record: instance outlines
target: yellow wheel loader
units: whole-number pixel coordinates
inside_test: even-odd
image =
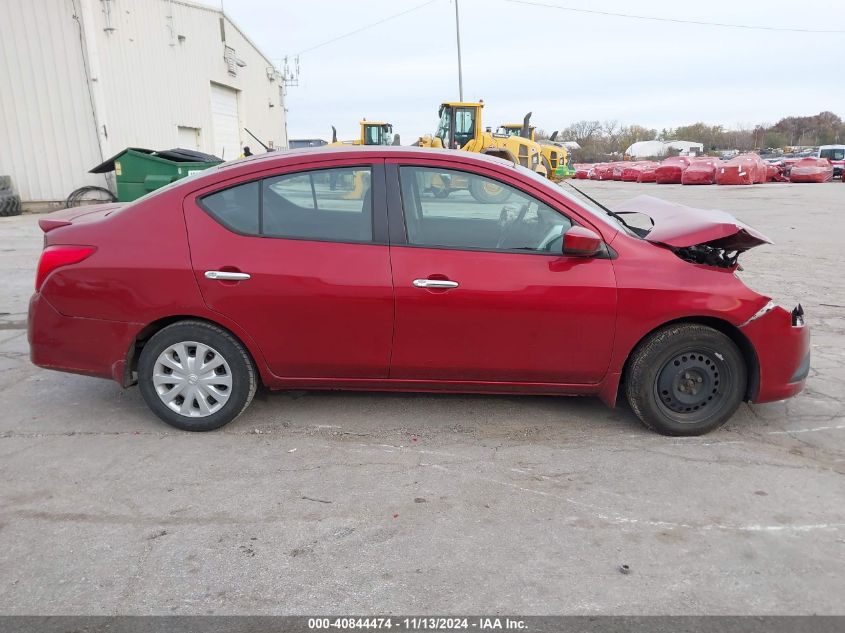
[[[399,145],[399,134],[393,135],[393,125],[385,122],[369,121],[365,119],[359,122],[360,128],[360,134],[358,139],[347,141],[338,141],[336,128],[332,125],[332,142],[325,147],[348,145]],[[367,184],[364,179],[364,170],[356,172],[352,190],[342,195],[341,199],[351,199],[355,200],[362,199]]]
[[[332,141],[328,146],[349,145],[399,145],[399,134],[393,135],[393,125],[385,122],[369,121],[365,119],[359,122],[360,128],[360,134],[358,139],[347,141],[337,141],[337,135],[336,128],[332,125]]]
[[[569,164],[567,149],[554,141],[558,132],[553,133],[551,140],[536,140],[536,126],[529,125],[529,139],[538,143],[541,149],[542,159],[549,178],[555,180],[565,177]],[[523,132],[523,124],[508,123],[498,127],[496,134],[506,136],[520,136]],[[525,118],[530,120],[531,112]]]
[[[549,173],[543,164],[540,145],[525,136],[507,136],[494,134],[482,127],[481,112],[484,102],[443,102],[440,107],[439,113],[440,119],[435,135],[421,137],[415,144],[424,147],[457,149],[500,157],[521,165],[545,176]],[[435,196],[446,197],[452,190],[469,189],[472,196],[480,202],[501,202],[509,198],[509,191],[490,183],[483,184],[477,179],[471,180],[458,176],[450,178],[435,176],[432,180],[430,187]]]

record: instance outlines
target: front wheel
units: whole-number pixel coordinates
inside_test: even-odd
[[[138,382],[144,400],[156,415],[171,426],[188,431],[210,431],[225,425],[240,415],[251,402],[257,387],[256,371],[249,355],[241,343],[225,330],[204,321],[182,321],[163,328],[150,339],[142,349],[138,365]]]
[[[747,371],[743,357],[736,345],[728,336],[710,327],[689,323],[682,323],[661,328],[640,344],[632,354],[626,377],[626,395],[632,409],[646,426],[665,435],[684,436],[702,435],[724,424],[738,408],[746,391]]]

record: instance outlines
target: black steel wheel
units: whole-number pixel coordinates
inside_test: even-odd
[[[747,371],[741,352],[729,337],[715,329],[699,324],[681,323],[658,330],[639,345],[630,358],[626,378],[626,394],[633,411],[649,428],[668,435],[701,435],[722,425],[732,416],[741,402],[746,391]]]
[[[731,379],[731,371],[719,353],[702,348],[694,349],[678,354],[662,367],[655,384],[655,396],[669,414],[686,414],[690,423],[706,417],[708,405],[716,406],[724,401],[723,396],[730,391]]]

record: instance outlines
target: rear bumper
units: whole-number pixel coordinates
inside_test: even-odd
[[[777,306],[766,313],[742,326],[741,330],[748,338],[755,350],[759,366],[759,380],[749,399],[757,403],[781,400],[794,396],[804,388],[810,365],[810,331],[807,325],[792,325],[792,315],[782,307]]]
[[[30,300],[28,316],[28,339],[30,347],[30,357],[33,364],[45,368],[116,380],[119,384],[124,384],[124,368],[129,347],[140,328],[140,324],[71,317],[60,314],[40,293],[35,293]]]

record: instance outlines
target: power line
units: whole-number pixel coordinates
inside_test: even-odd
[[[679,19],[673,18],[630,14],[572,7],[527,0],[503,0],[511,3],[588,14],[633,19],[705,26],[755,30],[820,34],[845,34],[845,30],[823,30],[781,27],[774,27],[740,24]]]
[[[429,0],[429,1],[406,10],[386,17],[374,22],[328,40],[303,50],[296,54],[299,55],[309,52],[348,37],[389,21],[423,8],[439,0]]]

